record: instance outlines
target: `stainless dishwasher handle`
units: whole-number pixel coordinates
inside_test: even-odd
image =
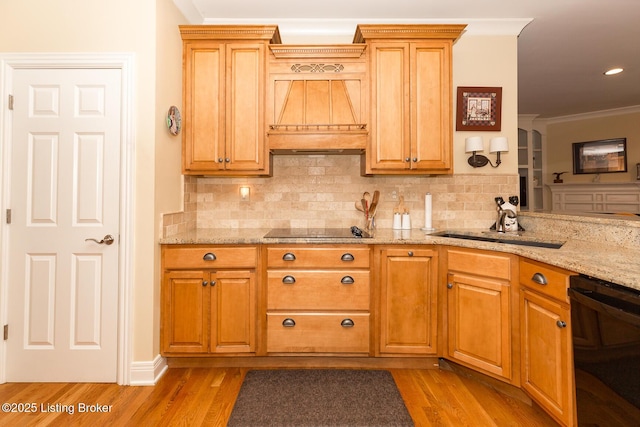
[[[548,282],[545,276],[541,273],[536,273],[532,276],[531,280],[535,283],[542,285],[546,285],[549,283]]]

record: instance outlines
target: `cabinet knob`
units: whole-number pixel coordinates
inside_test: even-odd
[[[211,285],[212,287],[216,285],[217,282],[215,281],[211,281],[210,283],[210,287]]]
[[[341,283],[344,284],[353,284],[355,281],[353,277],[349,276],[345,276],[341,279]]]
[[[416,162],[418,162],[418,158],[416,157],[415,157],[411,160],[415,163]]]
[[[282,283],[287,284],[294,284],[296,281],[295,277],[290,275],[286,275],[288,276],[284,276],[282,280]]]
[[[405,162],[409,163],[410,161],[410,157],[406,157],[405,160]]]
[[[565,321],[560,320],[559,319],[556,323],[559,328],[565,328],[567,325]]]
[[[230,158],[225,158],[225,162],[228,163],[230,162]]]
[[[354,327],[355,324],[353,320],[348,318],[347,318],[343,320],[342,319],[341,326],[347,328]]]
[[[205,287],[209,284],[208,283],[207,281],[203,281],[202,284],[203,287]]]
[[[448,289],[452,289],[453,288],[453,284],[451,283],[447,283],[447,287]]]
[[[292,261],[296,260],[296,258],[294,254],[289,252],[287,253],[285,253],[282,258],[285,261]]]
[[[342,261],[354,261],[355,257],[351,254],[350,253],[346,253],[342,255],[341,258]]]
[[[295,323],[294,319],[288,318],[287,318],[283,320],[282,325],[285,327],[294,327],[296,323]]]
[[[547,285],[548,282],[547,281],[546,277],[541,273],[536,273],[532,276],[531,280],[535,283],[542,285]]]
[[[224,161],[224,159],[223,158],[219,158],[218,161],[219,163],[223,163]]]
[[[216,260],[216,258],[215,254],[208,252],[210,253],[206,253],[203,257],[203,260],[208,261],[212,261]]]
[[[413,257],[414,256],[414,252],[412,251],[408,251],[408,255],[409,257]]]

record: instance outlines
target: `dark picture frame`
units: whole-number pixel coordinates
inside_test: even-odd
[[[572,143],[573,157],[573,174],[579,174],[621,173],[627,172],[627,159],[626,138],[614,138],[610,139]]]
[[[457,110],[456,131],[501,131],[501,119],[502,87],[457,87]]]

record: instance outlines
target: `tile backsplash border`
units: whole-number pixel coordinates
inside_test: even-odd
[[[364,224],[364,215],[355,208],[355,202],[361,198],[363,192],[378,190],[381,194],[376,222],[379,228],[391,228],[393,211],[402,196],[411,216],[413,229],[423,227],[425,222],[425,194],[432,193],[432,222],[435,229],[460,228],[489,228],[495,221],[495,196],[505,197],[519,194],[518,174],[463,174],[439,176],[384,176],[360,177],[360,157],[355,155],[278,155],[273,158],[274,177],[250,177],[242,178],[185,176],[184,211],[162,215],[162,237],[168,237],[199,228],[345,227]],[[250,190],[249,201],[242,201],[239,194],[239,186],[248,186]]]

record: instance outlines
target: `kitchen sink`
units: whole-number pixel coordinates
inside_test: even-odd
[[[437,232],[429,235],[434,236],[461,239],[470,240],[490,242],[494,243],[509,244],[545,248],[558,249],[563,246],[564,242],[555,242],[531,240],[514,238],[510,238],[508,235],[500,236],[482,236],[470,234],[464,234],[449,232]]]

